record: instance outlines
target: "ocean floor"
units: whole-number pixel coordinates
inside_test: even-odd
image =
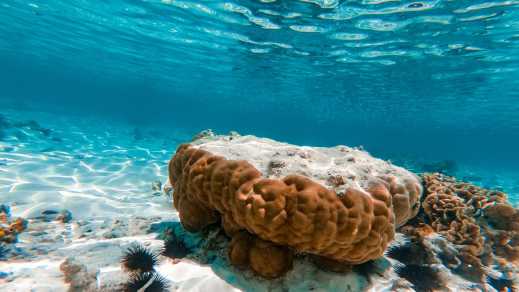
[[[281,279],[274,281],[261,280],[249,273],[236,270],[228,264],[223,248],[228,242],[217,231],[207,236],[213,240],[203,240],[200,235],[188,234],[180,227],[177,213],[173,208],[170,194],[162,188],[167,179],[167,163],[179,143],[191,140],[193,133],[176,132],[169,130],[165,133],[159,129],[137,128],[127,124],[107,121],[102,124],[99,119],[10,110],[1,112],[0,127],[0,203],[10,207],[11,217],[22,217],[28,221],[27,230],[19,234],[17,243],[7,245],[0,253],[0,291],[117,291],[126,280],[127,274],[121,269],[120,258],[129,246],[137,241],[158,251],[164,244],[160,237],[168,230],[182,238],[190,254],[181,258],[171,259],[162,255],[157,269],[170,283],[171,291],[307,291],[356,291],[366,289],[381,291],[390,289],[386,278],[372,278],[371,284],[357,272],[346,274],[324,272],[301,260],[296,261],[294,269]],[[478,179],[486,175],[461,166],[459,171],[491,187],[492,182],[508,192],[513,202],[518,202],[517,176],[503,177],[493,175],[492,181]],[[453,282],[466,283],[455,287],[467,287],[468,292],[478,290],[455,276]],[[392,261],[386,259],[384,264],[391,265]],[[403,286],[402,291],[413,291]]]

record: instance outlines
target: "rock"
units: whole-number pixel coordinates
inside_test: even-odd
[[[69,291],[94,291],[94,286],[96,282],[96,277],[95,273],[88,272],[86,266],[82,264],[78,261],[71,257],[69,257],[60,265],[60,269],[63,273],[65,278],[65,282],[70,284]]]
[[[44,222],[58,221],[64,223],[69,223],[72,218],[72,213],[69,211],[65,209],[61,210],[49,209],[50,210],[45,210],[41,212],[41,214],[32,218],[32,219],[36,219],[46,221]]]
[[[165,185],[164,183],[163,192],[163,193],[166,197],[171,198],[172,198],[173,190],[173,188],[169,182],[169,180]]]
[[[456,172],[458,168],[456,161],[452,160],[443,160],[445,161],[441,161],[432,163],[425,163],[421,165],[421,172],[437,173],[441,173],[447,175],[454,175]]]
[[[162,188],[162,184],[161,181],[157,180],[152,183],[152,191],[156,192],[160,192]]]

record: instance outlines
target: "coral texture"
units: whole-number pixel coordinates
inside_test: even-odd
[[[221,222],[226,233],[234,237],[230,253],[231,261],[238,266],[250,265],[252,269],[266,277],[275,277],[287,267],[286,263],[276,271],[265,271],[265,254],[278,255],[282,258],[291,259],[286,248],[301,252],[317,255],[337,261],[352,264],[359,264],[380,257],[394,236],[395,228],[395,215],[403,223],[418,212],[421,187],[417,182],[408,181],[404,184],[400,184],[389,175],[371,180],[366,189],[349,187],[341,195],[306,177],[299,175],[290,175],[277,179],[264,178],[259,170],[247,161],[241,160],[228,160],[204,150],[185,144],[180,146],[169,164],[170,181],[174,188],[174,204],[179,213],[182,224],[189,231],[196,232],[213,223]],[[243,231],[258,237],[258,239],[244,239]],[[251,246],[249,253],[244,250],[244,246]],[[393,210],[393,203],[397,208]]]
[[[273,243],[260,239],[243,231],[234,236],[229,247],[229,258],[232,264],[239,268],[250,268],[259,275],[265,278],[276,278],[282,275],[292,267],[293,257],[293,251],[286,247],[273,244]]]
[[[455,271],[474,281],[485,282],[487,268],[493,265],[498,266],[506,270],[507,266],[515,269],[519,260],[519,210],[514,208],[508,203],[506,195],[502,192],[489,190],[466,183],[458,182],[453,178],[437,173],[423,175],[426,191],[426,195],[423,205],[424,211],[432,228],[457,248],[454,252],[444,253],[443,257]]]

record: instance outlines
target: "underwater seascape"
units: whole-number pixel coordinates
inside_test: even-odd
[[[207,0],[203,1],[151,0],[6,0],[0,1],[0,291],[519,291],[519,0],[424,0]]]

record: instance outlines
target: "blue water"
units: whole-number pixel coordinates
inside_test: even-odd
[[[364,0],[352,1],[326,0],[199,1],[151,0],[104,1],[62,0],[39,1],[5,0],[0,3],[0,106],[5,110],[44,111],[60,115],[94,115],[102,123],[115,119],[139,128],[161,128],[165,133],[180,129],[193,134],[208,127],[222,134],[232,130],[299,144],[326,146],[340,144],[361,145],[374,155],[391,160],[419,172],[427,164],[450,160],[456,163],[456,175],[471,177],[483,184],[504,189],[512,194],[519,193],[519,0],[487,1],[419,1]]]

